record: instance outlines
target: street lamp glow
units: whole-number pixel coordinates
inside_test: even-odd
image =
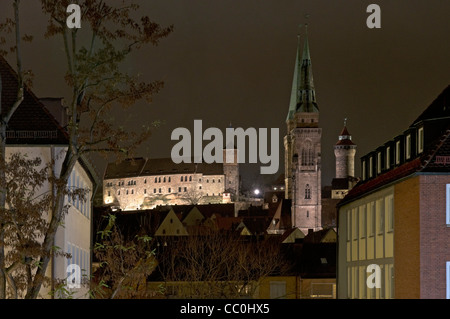
[[[255,195],[259,195],[260,192],[259,189],[255,189],[254,192]]]

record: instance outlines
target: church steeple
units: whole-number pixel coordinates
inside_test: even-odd
[[[319,111],[316,100],[312,70],[312,66],[307,33],[306,29],[305,40],[302,55],[300,58],[300,40],[298,40],[296,60],[293,79],[290,103],[288,112],[287,121],[294,118],[294,114],[298,112],[313,113],[318,113]],[[305,26],[307,29],[307,24]]]

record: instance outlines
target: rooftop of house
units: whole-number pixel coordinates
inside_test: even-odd
[[[68,136],[65,130],[34,94],[29,87],[25,85],[23,100],[9,121],[7,131],[7,144],[24,144],[45,145],[49,144],[56,145],[63,145],[68,143]],[[5,58],[0,56],[0,70],[2,90],[1,91],[1,106],[2,114],[4,117],[16,101],[18,89],[18,75],[8,63]]]
[[[384,170],[370,178],[363,179],[354,187],[349,192],[343,200],[337,206],[341,206],[355,199],[412,174],[419,172],[449,172],[449,164],[439,159],[450,157],[450,121],[446,120],[450,117],[450,86],[449,85],[411,125],[408,131],[425,121],[433,121],[432,129],[429,130],[428,138],[429,142],[424,148],[423,152],[417,152],[407,160],[402,160],[400,164],[394,165],[388,169]],[[362,157],[363,159],[372,156],[372,152]],[[402,140],[400,135],[396,140]]]

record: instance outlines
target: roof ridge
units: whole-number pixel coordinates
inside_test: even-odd
[[[29,94],[33,100],[44,112],[56,126],[58,129],[63,135],[65,137],[69,140],[69,136],[68,134],[54,117],[45,106],[37,97],[34,93],[29,86],[24,83],[23,85],[24,91],[24,100],[25,98],[25,92]],[[0,55],[0,63],[4,65],[9,73],[14,77],[16,83],[17,85],[18,79],[18,75],[17,73],[4,57]]]

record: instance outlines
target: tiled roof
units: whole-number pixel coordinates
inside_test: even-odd
[[[144,158],[136,158],[132,159],[127,159],[118,163],[109,163],[106,168],[104,178],[106,179],[130,177],[162,175],[179,174],[186,174],[201,173],[204,175],[223,175],[224,173],[222,163],[213,163],[209,164],[205,163],[183,163],[175,164],[171,158],[148,159]]]
[[[444,90],[432,103],[413,123],[414,124],[424,120],[437,118],[450,117],[450,84]]]
[[[58,144],[60,145],[67,144],[68,140],[67,135],[65,131],[29,88],[25,86],[24,95],[24,99],[9,121],[7,129],[7,144]],[[18,87],[18,81],[17,74],[3,57],[0,56],[0,73],[2,82],[1,103],[2,115],[5,115],[10,110],[16,99]]]

